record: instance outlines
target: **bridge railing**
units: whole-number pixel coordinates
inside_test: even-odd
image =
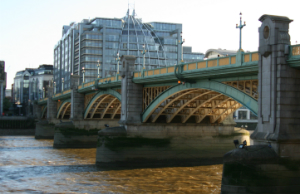
[[[98,84],[107,83],[112,82],[116,82],[121,80],[121,76],[118,74],[119,75],[103,78],[102,78],[98,80]]]
[[[186,63],[183,63],[183,71],[195,70],[200,69],[210,68],[228,65],[235,65],[236,63],[236,55],[231,56],[221,57],[216,58],[198,61]],[[134,74],[134,78],[139,78],[153,76],[165,74],[174,73],[175,69],[176,66],[169,66],[171,67],[166,67],[147,70],[146,70],[142,72],[135,72]],[[258,52],[250,52],[248,53],[244,53],[242,57],[244,63],[256,61],[258,61],[259,57],[259,56]]]
[[[288,64],[292,67],[299,69],[300,69],[300,44],[296,45],[291,45],[289,49]]]
[[[93,81],[86,83],[84,83],[78,86],[78,89],[81,90],[95,86],[99,87],[97,86],[101,84],[106,84],[119,82],[121,81],[121,77],[119,74],[115,76],[112,76],[104,78],[97,79]]]
[[[291,45],[290,48],[290,57],[292,57],[299,56],[300,58],[300,44],[296,45]]]
[[[38,104],[43,104],[47,103],[48,98],[42,98],[38,100]]]
[[[54,94],[52,97],[52,99],[57,100],[57,99],[61,99],[69,97],[71,92],[71,89],[70,89],[63,91],[64,92]]]

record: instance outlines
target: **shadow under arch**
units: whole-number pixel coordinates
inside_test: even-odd
[[[42,114],[41,118],[46,118],[47,117],[46,112],[47,114],[47,105],[46,105],[43,107]]]
[[[119,111],[120,111],[121,107],[121,94],[116,91],[111,89],[106,89],[108,90],[101,91],[96,94],[91,100],[85,110],[84,117],[84,119],[87,119],[89,117],[91,119],[93,118],[97,110],[100,108],[104,111],[100,112],[101,116],[100,118],[104,118],[105,114],[112,114],[111,118],[112,120]],[[100,105],[105,104],[104,107]],[[115,104],[115,106],[112,105]]]
[[[56,118],[60,118],[59,117],[62,116],[61,118],[63,118],[65,114],[67,109],[71,106],[71,99],[66,99],[68,100],[63,101],[60,106],[58,110]]]
[[[155,98],[150,104],[144,111],[142,115],[142,122],[146,122],[148,119],[154,112],[157,108],[169,98],[185,90],[202,89],[204,89],[208,91],[213,91],[224,95],[230,98],[244,106],[250,109],[253,113],[257,115],[258,109],[258,107],[257,100],[245,93],[233,87],[219,82],[208,80],[200,80],[199,82],[193,83],[180,84],[172,87],[168,89]]]

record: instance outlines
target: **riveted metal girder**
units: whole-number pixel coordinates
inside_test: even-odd
[[[236,101],[244,106],[248,108],[255,114],[257,114],[258,108],[257,100],[245,93],[233,87],[219,82],[208,80],[201,80],[195,83],[190,83],[182,84],[175,86],[164,92],[156,98],[154,100],[144,111],[142,117],[142,122],[146,122],[151,115],[156,111],[155,116],[153,120],[155,121],[158,117],[158,116],[162,114],[164,110],[170,106],[170,104],[183,97],[194,92],[197,92],[198,89],[204,89],[222,94]],[[157,108],[162,105],[163,103],[163,107],[157,112]],[[167,103],[166,99],[170,99]],[[188,119],[184,119],[185,121]]]
[[[42,114],[41,118],[44,118],[47,111],[47,105],[46,105],[43,107]]]
[[[84,115],[84,119],[86,119],[87,118],[89,114],[91,114],[90,118],[94,118],[93,117],[97,110],[100,105],[107,99],[111,99],[108,103],[111,107],[111,103],[115,102],[117,99],[120,103],[121,99],[121,94],[116,91],[111,89],[106,89],[108,90],[101,91],[96,94],[91,100],[86,109]],[[105,114],[107,114],[108,109],[109,109],[108,105],[104,108],[104,112],[102,114],[101,118],[103,118]],[[115,115],[117,110],[116,110],[111,114]],[[114,108],[118,110],[118,106]],[[113,115],[112,119],[114,117]]]
[[[56,118],[59,118],[63,110],[64,115],[65,114],[65,110],[64,112],[63,109],[64,111],[67,105],[71,104],[71,99],[66,99],[68,100],[63,101],[60,106],[58,110]]]

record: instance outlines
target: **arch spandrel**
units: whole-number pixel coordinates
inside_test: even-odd
[[[65,114],[68,107],[69,109],[71,104],[71,99],[66,99],[68,100],[63,101],[60,106],[58,110],[56,118],[60,118],[58,117],[62,116],[62,119]]]
[[[46,113],[47,115],[47,105],[45,105],[42,109],[42,113],[41,118],[46,118],[47,117]]]
[[[121,94],[114,90],[110,89],[107,90],[98,92],[91,100],[88,105],[85,111],[84,115],[84,119],[88,119],[87,118],[91,119],[93,118],[95,114],[100,114],[99,118],[103,118],[107,114],[111,114],[111,118],[112,120],[115,116],[120,110],[119,106],[121,105]]]
[[[200,107],[194,106],[195,109],[193,113],[185,107],[178,111],[178,109],[174,109],[174,113],[181,116],[183,123],[187,121],[191,116],[195,116],[197,123],[202,121],[205,116],[212,115],[215,109],[221,109],[220,105],[213,107],[212,102],[218,100],[216,96],[222,96],[226,107],[226,101],[236,101],[237,105],[232,107],[222,108],[224,109],[223,113],[218,113],[221,115],[217,119],[213,119],[215,123],[220,121],[220,120],[224,121],[224,115],[227,115],[227,112],[231,112],[230,113],[238,108],[242,105],[247,107],[256,114],[258,109],[257,100],[253,98],[245,93],[233,87],[219,82],[207,80],[203,80],[195,83],[188,83],[175,86],[167,90],[156,98],[146,109],[143,113],[142,117],[142,121],[145,122],[152,116],[154,123],[160,115],[167,114],[164,112],[172,102],[172,96],[177,96],[184,95],[188,92],[190,94],[201,91],[209,93],[209,91],[216,92],[211,96],[206,99],[198,99],[197,103],[199,104],[203,103]],[[194,112],[201,113],[200,109],[204,108],[210,109],[211,110],[206,110],[204,115],[198,115]],[[177,115],[167,116],[169,122]],[[210,107],[205,107],[210,103],[211,103]],[[187,111],[182,111],[183,109],[187,109]],[[186,112],[186,115],[185,115],[181,112]],[[185,106],[188,104],[182,104]]]

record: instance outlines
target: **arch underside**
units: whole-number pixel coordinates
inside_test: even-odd
[[[119,99],[113,95],[111,94],[101,94],[103,95],[95,96],[95,98],[93,100],[92,104],[90,104],[86,111],[84,118],[85,119],[97,119],[109,118],[113,119],[115,118],[119,118],[121,113],[121,103]]]
[[[47,118],[47,106],[43,106],[42,109],[42,114],[41,118]]]
[[[189,122],[198,123],[209,120],[210,123],[222,123],[226,117],[230,115],[236,110],[242,106],[241,104],[229,97],[225,95],[215,91],[208,90],[208,89],[193,88],[191,89],[187,89],[176,92],[162,100],[160,103],[158,103],[155,109],[147,120],[144,120],[144,122],[164,122],[169,123],[173,122],[178,123],[185,123]]]
[[[223,83],[238,89],[239,90],[247,94],[257,100],[258,98],[258,80],[242,80],[238,81],[229,81],[223,82]]]
[[[57,118],[63,119],[66,118],[70,118],[71,112],[71,103],[68,99],[68,101],[62,103],[61,107],[59,109],[57,116]]]

